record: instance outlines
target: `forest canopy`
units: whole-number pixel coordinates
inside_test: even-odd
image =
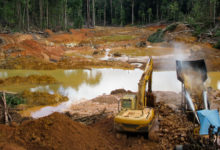
[[[220,11],[220,0],[0,0],[0,27],[12,29],[18,31],[28,31],[32,29],[37,29],[41,30],[45,29],[62,30],[66,30],[69,28],[80,28],[84,26],[88,27],[92,27],[96,25],[109,26],[139,25],[144,25],[156,22],[169,22],[182,21],[193,25],[200,24],[200,28],[210,26],[208,27],[214,26],[219,19]]]

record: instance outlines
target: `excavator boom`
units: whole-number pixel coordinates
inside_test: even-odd
[[[148,84],[148,93],[151,93],[152,91],[152,77],[153,65],[153,61],[151,57],[150,57],[147,63],[144,71],[142,75],[140,80],[139,81],[138,85],[137,102],[137,109],[142,109],[147,105],[146,90],[147,82]]]

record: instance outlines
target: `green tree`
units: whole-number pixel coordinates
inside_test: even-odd
[[[149,7],[147,11],[148,15],[148,22],[150,23],[151,22],[152,14],[152,9],[150,8]]]
[[[123,5],[123,0],[120,0],[121,7],[120,12],[120,24],[122,27],[125,23],[125,11]]]
[[[179,16],[179,7],[177,1],[173,1],[175,2],[170,3],[168,7],[169,19],[172,20],[177,21]]]

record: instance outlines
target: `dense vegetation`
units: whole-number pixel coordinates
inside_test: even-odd
[[[27,31],[33,29],[44,29],[48,28],[56,30],[63,30],[74,27],[77,28],[84,26],[91,27],[95,25],[123,25],[132,24],[138,25],[162,21],[184,21],[196,25],[200,24],[194,28],[199,31],[206,26],[214,26],[220,13],[220,0],[0,0],[0,22],[1,28],[8,28],[16,30],[25,30]]]

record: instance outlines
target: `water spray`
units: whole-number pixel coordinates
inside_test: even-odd
[[[207,91],[205,89],[203,92],[203,97],[204,109],[208,110],[209,109],[208,106]]]
[[[189,93],[187,90],[184,90],[185,94],[184,94],[187,101],[189,107],[191,111],[193,111],[194,114],[199,124],[200,124],[200,122],[198,116],[196,112],[195,107]]]

